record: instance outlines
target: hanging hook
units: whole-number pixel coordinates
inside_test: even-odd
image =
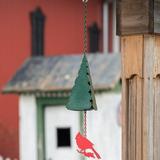
[[[85,3],[87,3],[89,1],[87,0],[81,0]]]

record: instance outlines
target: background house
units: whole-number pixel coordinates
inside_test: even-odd
[[[26,160],[30,159],[35,160],[42,160],[46,159],[55,160],[53,159],[60,160],[65,158],[72,160],[80,160],[80,156],[76,151],[75,138],[76,134],[80,131],[83,126],[82,116],[82,112],[68,111],[65,106],[67,104],[71,89],[73,87],[75,78],[76,78],[81,60],[81,56],[54,56],[52,57],[42,57],[32,58],[26,61],[9,83],[7,85],[4,90],[5,93],[10,93],[19,94],[19,114],[20,118],[19,122],[20,134],[20,160]],[[120,54],[96,54],[87,56],[89,61],[97,101],[98,111],[89,111],[87,120],[88,138],[92,140],[99,151],[102,158],[103,159],[121,160],[121,129],[118,122],[119,106],[121,99],[119,79],[120,81]]]
[[[1,38],[0,39],[0,71],[1,75],[0,82],[0,89],[2,89],[5,84],[28,57],[43,55],[45,56],[69,54],[77,53],[77,54],[82,52],[83,44],[83,30],[82,13],[83,7],[81,1],[76,1],[72,0],[68,1],[59,1],[55,0],[51,1],[39,0],[40,1],[32,0],[26,1],[16,0],[12,1],[6,0],[0,2],[0,16],[1,20],[0,31]],[[93,50],[108,53],[119,51],[119,41],[115,34],[115,2],[113,1],[94,0],[89,2],[88,26],[90,34],[88,36],[88,41],[91,42],[88,49],[92,50],[93,44],[97,44],[97,48]],[[18,126],[19,122],[18,109],[18,97],[14,95],[4,95],[0,94],[0,155],[18,158],[19,154],[19,133]],[[97,35],[93,36],[95,30],[98,31],[98,37],[93,40],[92,37],[97,37]],[[40,30],[40,34],[36,34]]]

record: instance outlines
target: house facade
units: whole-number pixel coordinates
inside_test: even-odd
[[[83,112],[67,110],[66,105],[69,99],[71,89],[74,85],[74,81],[77,76],[82,56],[75,55],[73,56],[65,56],[41,57],[30,58],[30,59],[26,61],[13,77],[11,81],[6,86],[4,90],[5,93],[19,94],[19,113],[20,121],[19,119],[20,147],[20,160],[26,160],[30,159],[35,160],[42,160],[46,159],[51,160],[60,160],[62,159],[79,160],[83,159],[76,150],[77,148],[75,141],[75,137],[79,130],[82,134],[83,122]],[[120,87],[119,83],[121,70],[120,69],[120,54],[112,53],[114,54],[95,54],[87,56],[89,61],[90,67],[98,110],[99,111],[87,111],[87,134],[89,139],[94,143],[102,158],[103,159],[121,160],[121,128],[119,124],[119,105],[121,100]]]
[[[2,21],[0,28],[0,52],[1,56],[0,61],[0,71],[1,75],[0,84],[1,91],[7,81],[9,81],[12,76],[27,58],[33,56],[43,56],[62,55],[78,54],[82,52],[83,44],[83,20],[82,22],[83,7],[81,1],[76,1],[72,0],[68,1],[55,1],[57,0],[49,1],[41,0],[37,1],[35,0],[26,1],[16,0],[13,2],[6,0],[0,2],[0,17]],[[98,41],[94,40],[92,45],[90,43],[88,50],[91,50],[93,44],[97,43],[97,51],[106,52],[106,53],[114,51],[115,52],[119,51],[119,44],[118,39],[115,35],[115,2],[113,1],[94,0],[89,2],[88,11],[88,28],[92,28],[94,23],[96,25],[96,29],[100,32],[96,32],[98,35]],[[19,105],[18,96],[14,95],[6,95],[0,94],[0,154],[4,156],[4,157],[19,158],[19,119],[20,121],[19,112]],[[33,30],[40,27],[41,33],[37,35]],[[93,33],[89,31],[88,41],[91,42],[90,38]],[[40,21],[40,25],[37,25],[36,21]]]

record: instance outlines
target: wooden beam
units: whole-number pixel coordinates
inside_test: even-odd
[[[160,119],[160,54],[160,36],[154,35],[133,35],[131,36],[124,36],[121,38],[122,58],[122,72],[123,94],[123,111],[122,109],[123,115],[123,160],[160,160],[160,140],[159,142],[160,134],[160,127],[159,123]],[[153,157],[157,157],[156,159]]]
[[[160,0],[117,0],[117,33],[118,35],[122,35],[148,33],[160,33]]]
[[[122,160],[160,160],[160,34],[159,36],[160,30],[160,0],[119,0],[117,3],[117,32],[121,37],[122,70],[122,102],[123,110],[122,108],[123,120],[123,146],[122,148],[123,152],[122,154],[123,156]]]

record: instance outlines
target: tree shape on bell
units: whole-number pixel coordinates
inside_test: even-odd
[[[89,67],[88,61],[86,56],[84,53],[82,61],[78,74],[78,76],[75,81],[74,87],[72,89],[68,104],[66,105],[67,109],[77,111],[81,111],[94,110],[92,109],[97,110],[97,107],[95,99],[94,91],[93,89],[91,77]]]

